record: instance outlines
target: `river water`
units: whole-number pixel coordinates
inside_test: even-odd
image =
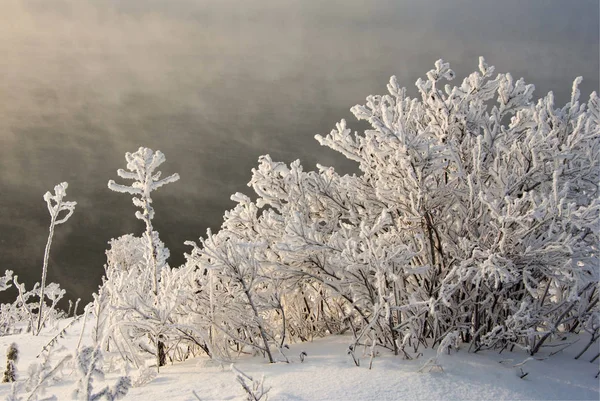
[[[501,73],[507,71],[536,85],[538,97],[553,89],[559,104],[567,101],[573,79],[581,74],[585,79],[581,89],[585,98],[599,86],[599,6],[597,0],[421,0],[267,0],[245,1],[219,0],[1,0],[0,11],[0,269],[12,269],[30,285],[39,278],[49,219],[42,195],[61,181],[69,181],[68,199],[79,202],[73,218],[57,228],[51,255],[49,278],[67,289],[69,297],[89,300],[102,275],[107,240],[128,233],[144,230],[127,195],[110,192],[105,184],[125,165],[124,153],[145,146],[165,152],[168,161],[162,166],[163,174],[180,173],[181,181],[160,189],[155,197],[156,226],[171,252],[171,265],[183,263],[184,240],[196,240],[208,227],[219,228],[224,211],[233,205],[228,196],[236,191],[251,193],[246,185],[259,156],[268,153],[276,160],[290,162],[299,158],[307,170],[320,163],[349,173],[355,166],[336,153],[318,145],[313,135],[328,133],[342,117],[359,129],[348,109],[370,94],[382,93],[391,74],[414,93],[414,82],[428,71],[439,57],[449,61],[460,79],[476,69],[480,54]]]

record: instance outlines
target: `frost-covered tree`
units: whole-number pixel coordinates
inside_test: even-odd
[[[53,195],[51,192],[46,192],[43,197],[46,202],[48,210],[50,214],[50,221],[49,234],[44,254],[42,275],[40,288],[38,316],[34,334],[38,335],[41,330],[43,323],[43,316],[44,300],[46,288],[46,279],[50,249],[54,233],[55,226],[66,222],[72,215],[76,206],[76,202],[64,200],[68,186],[66,181],[55,186]],[[65,214],[60,215],[64,210]]]
[[[135,153],[126,152],[127,171],[120,168],[117,172],[120,177],[135,181],[130,185],[121,185],[112,180],[108,182],[109,189],[118,192],[133,194],[133,204],[142,210],[136,212],[135,216],[144,222],[146,227],[144,238],[147,243],[149,260],[152,276],[152,290],[154,295],[158,295],[158,283],[161,268],[165,265],[168,254],[159,254],[157,245],[158,233],[153,230],[152,221],[154,214],[152,203],[151,192],[167,184],[179,180],[179,174],[173,174],[160,180],[161,171],[154,172],[166,159],[163,153],[159,151],[154,152],[148,148],[140,147]]]
[[[179,291],[171,286],[177,284],[178,272],[172,272],[167,263],[169,251],[160,240],[158,232],[154,231],[152,224],[154,213],[152,203],[151,192],[164,185],[179,180],[178,174],[173,174],[161,180],[161,172],[155,170],[166,160],[162,152],[141,147],[134,153],[126,153],[127,171],[119,169],[117,174],[124,179],[134,180],[130,186],[122,185],[110,180],[107,186],[113,191],[133,194],[133,204],[140,208],[136,213],[136,217],[144,222],[146,229],[141,239],[129,235],[113,240],[111,250],[107,251],[108,260],[106,280],[96,301],[106,300],[109,304],[110,324],[107,332],[114,341],[117,335],[124,342],[120,345],[128,348],[125,352],[139,365],[136,360],[134,346],[154,354],[156,359],[157,369],[166,363],[166,334],[170,329],[170,314],[174,309]],[[150,350],[141,339],[149,335],[153,343],[154,351]],[[96,309],[100,313],[103,305],[98,305]],[[161,281],[168,288],[161,288]]]

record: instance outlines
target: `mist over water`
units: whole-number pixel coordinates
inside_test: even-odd
[[[160,167],[164,174],[179,173],[181,180],[155,192],[156,228],[171,251],[170,265],[183,264],[184,240],[194,240],[221,225],[223,212],[233,206],[228,196],[238,191],[252,193],[246,185],[259,156],[268,153],[276,160],[289,162],[299,158],[306,169],[314,169],[316,163],[335,166],[341,172],[352,172],[355,164],[317,143],[313,135],[328,133],[342,117],[353,127],[360,128],[348,110],[370,94],[382,94],[391,74],[414,95],[414,82],[428,71],[439,57],[450,62],[458,77],[454,84],[476,69],[480,54],[499,72],[508,72],[536,85],[536,98],[552,90],[559,106],[568,100],[573,79],[583,75],[582,98],[599,87],[599,3],[595,0],[484,1],[480,0],[364,0],[235,1],[231,0],[1,0],[0,11],[0,270],[11,269],[30,287],[40,276],[49,217],[42,195],[61,181],[69,181],[68,198],[79,203],[69,222],[57,227],[50,260],[49,280],[59,282],[69,297],[87,300],[100,283],[108,240],[130,232],[140,235],[144,224],[134,218],[135,209],[128,195],[114,193],[107,189],[107,180],[117,179],[116,170],[125,167],[124,153],[144,146],[163,151],[168,161]]]

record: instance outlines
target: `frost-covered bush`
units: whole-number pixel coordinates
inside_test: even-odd
[[[193,276],[187,268],[171,268],[165,264],[161,270],[157,296],[152,291],[152,284],[146,263],[142,263],[138,268],[123,270],[107,268],[105,281],[95,298],[94,312],[96,316],[96,326],[93,330],[94,339],[123,355],[138,368],[143,367],[146,356],[153,355],[157,362],[157,366],[164,366],[168,357],[172,359],[186,359],[178,354],[188,352],[179,348],[190,346],[190,342],[198,346],[203,346],[202,329],[189,324],[184,309],[193,293]],[[162,242],[158,241],[156,246],[163,247]]]
[[[176,354],[182,352],[179,344],[183,339],[201,347],[204,343],[199,337],[201,331],[186,323],[181,311],[186,300],[192,293],[193,275],[189,274],[189,268],[172,269],[167,262],[170,253],[151,224],[154,216],[151,192],[164,185],[179,180],[177,173],[161,180],[161,173],[155,170],[165,161],[165,156],[159,151],[154,152],[147,148],[140,148],[136,153],[126,153],[127,170],[118,170],[119,177],[134,180],[130,186],[120,185],[111,180],[107,186],[114,191],[133,194],[133,204],[140,208],[136,213],[136,217],[145,223],[146,229],[141,237],[126,235],[111,241],[111,247],[107,253],[106,278],[95,299],[94,311],[96,315],[95,340],[108,347],[112,346],[138,368],[144,366],[144,356],[150,354],[155,357],[157,369],[165,364],[170,352],[172,358],[177,358]]]
[[[12,279],[17,291],[17,299],[11,304],[4,304],[0,305],[1,334],[10,334],[23,331],[30,332],[36,327],[39,315],[40,284],[36,282],[31,290],[27,290],[24,283],[19,283],[18,276],[14,276]],[[57,283],[51,283],[46,286],[44,293],[45,300],[50,302],[50,306],[43,310],[41,322],[43,327],[55,323],[57,319],[64,317],[64,312],[56,308],[58,302],[62,299],[65,294],[65,290],[61,289]]]
[[[239,343],[245,343],[266,354],[270,362],[274,362],[270,347],[272,336],[263,319],[263,314],[274,307],[269,303],[268,294],[274,293],[269,288],[271,277],[265,277],[262,273],[259,260],[259,255],[263,250],[263,244],[246,242],[244,238],[231,231],[225,225],[219,233],[214,235],[209,231],[206,240],[201,241],[203,246],[201,254],[204,258],[204,266],[208,267],[207,274],[208,281],[206,287],[210,293],[211,298],[209,306],[211,325],[220,330],[226,337]],[[240,201],[239,206],[229,213],[249,216],[257,210],[246,210],[253,206],[249,199],[244,197]],[[199,249],[193,243],[194,249],[194,254],[199,255]],[[228,299],[230,302],[221,302],[220,299]]]
[[[14,303],[6,303],[0,305],[0,335],[5,335],[13,333],[15,329],[15,322],[21,321],[17,317],[18,315]],[[9,270],[6,270],[4,276],[0,277],[0,292],[6,290],[12,286],[11,281],[13,281],[13,271]]]
[[[44,254],[41,283],[36,283],[31,290],[27,291],[24,283],[19,283],[17,276],[12,277],[13,271],[7,270],[4,276],[0,278],[0,291],[4,291],[11,286],[12,280],[18,292],[17,298],[14,302],[0,305],[0,335],[10,334],[23,328],[18,326],[24,324],[26,332],[32,331],[37,336],[45,325],[54,321],[57,317],[62,316],[62,312],[56,309],[57,304],[63,297],[65,293],[57,283],[46,284],[49,254],[54,232],[55,226],[66,222],[73,213],[76,203],[64,200],[68,184],[64,182],[54,187],[55,194],[47,192],[44,196],[51,219],[48,238]],[[45,301],[50,301],[49,307]],[[60,215],[63,211],[67,213]]]
[[[210,327],[211,345],[220,358],[230,359],[230,353],[251,350],[261,352],[273,363],[276,359],[271,348],[279,349],[279,354],[286,360],[283,349],[287,341],[311,339],[315,336],[339,332],[346,306],[331,298],[328,290],[318,281],[304,279],[291,271],[282,269],[277,252],[270,244],[281,240],[283,233],[277,225],[264,222],[270,215],[268,211],[260,215],[260,209],[247,197],[239,193],[231,196],[238,204],[235,208],[225,213],[225,220],[220,231],[214,235],[209,229],[206,239],[201,239],[201,247],[189,241],[194,248],[188,258],[186,266],[198,272],[194,300],[201,325]]]
[[[333,168],[318,166],[318,170],[305,172],[298,161],[287,166],[262,156],[250,182],[259,199],[253,202],[239,194],[233,198],[240,204],[226,215],[221,231],[209,235],[187,260],[200,272],[197,298],[206,316],[220,315],[210,322],[229,333],[227,341],[266,349],[291,330],[298,336],[353,330],[356,344],[373,342],[408,357],[422,346],[438,346],[452,339],[471,343],[475,348],[521,346],[532,354],[558,333],[581,331],[598,307],[598,268],[600,109],[597,93],[592,93],[587,103],[580,103],[579,78],[575,80],[570,101],[563,107],[555,106],[552,93],[534,102],[532,86],[507,74],[492,75],[494,70],[480,58],[479,69],[454,87],[443,83],[454,79],[454,72],[441,60],[416,85],[420,96],[411,99],[392,76],[386,96],[368,96],[366,104],[351,109],[358,119],[367,121],[372,129],[353,134],[342,120],[330,134],[316,140],[358,163],[360,174],[339,176]]]
[[[437,342],[458,328],[464,340],[491,346],[519,344],[535,354],[549,335],[568,330],[589,312],[584,305],[593,305],[597,299],[598,261],[598,153],[600,149],[598,96],[593,92],[587,105],[579,102],[579,78],[574,81],[571,101],[561,108],[555,108],[552,92],[536,102],[531,101],[534,87],[503,73],[492,78],[494,69],[480,59],[479,70],[465,79],[459,87],[441,86],[442,80],[451,80],[454,76],[448,65],[439,60],[424,80],[417,81],[421,99],[410,99],[393,77],[388,85],[389,95],[368,97],[366,105],[352,108],[357,118],[368,121],[374,129],[353,136],[343,122],[327,137],[316,137],[320,142],[357,161],[363,174],[353,180],[357,189],[354,198],[370,203],[365,215],[386,214],[388,219],[371,243],[362,239],[356,248],[346,247],[353,259],[363,254],[388,257],[391,249],[407,248],[404,261],[389,259],[384,263],[381,305],[388,305],[399,334]],[[371,262],[374,281],[381,283],[381,271]],[[354,219],[360,227],[365,218]]]
[[[137,292],[146,293],[150,291],[150,284],[153,280],[149,277],[150,273],[145,267],[146,241],[140,237],[136,237],[131,233],[109,241],[109,248],[106,252],[107,262],[105,269],[106,274],[97,293],[93,294],[94,299],[93,308],[95,323],[92,329],[92,337],[95,345],[101,342],[105,334],[110,336],[106,331],[110,325],[117,323],[121,317],[121,313],[117,309],[116,297]],[[143,279],[138,283],[141,275]]]
[[[41,283],[36,283],[31,290],[27,291],[24,283],[18,283],[17,276],[12,277],[12,271],[7,270],[4,276],[0,278],[0,292],[12,286],[9,281],[13,281],[18,292],[17,299],[11,304],[0,304],[0,335],[10,334],[23,328],[18,326],[24,324],[27,332],[31,331],[34,335],[38,335],[44,326],[54,321],[57,317],[62,316],[62,312],[56,309],[57,303],[63,298],[65,291],[60,289],[59,285],[55,283],[46,284],[49,255],[55,227],[67,221],[73,213],[77,202],[64,201],[68,184],[64,182],[55,186],[54,193],[46,192],[44,197],[50,216],[49,234],[44,254]],[[50,301],[49,307],[45,301]]]

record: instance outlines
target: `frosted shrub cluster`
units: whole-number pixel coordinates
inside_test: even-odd
[[[174,175],[162,180],[154,171],[164,160],[164,154],[144,148],[126,156],[129,172],[118,170],[121,177],[135,180],[130,187],[109,182],[110,189],[133,194],[138,216],[147,225],[143,237],[127,235],[111,242],[105,282],[96,296],[96,339],[141,367],[143,355],[153,355],[157,366],[203,352],[219,360],[229,360],[244,352],[264,354],[270,362],[287,361],[286,343],[337,333],[352,332],[355,338],[348,348],[357,366],[360,362],[354,351],[361,345],[384,348],[410,359],[423,347],[448,348],[448,344],[469,343],[472,350],[520,346],[533,355],[549,340],[586,330],[598,339],[598,245],[600,116],[598,96],[593,92],[587,104],[579,102],[578,79],[574,81],[571,101],[561,108],[555,107],[552,94],[532,102],[533,87],[504,73],[496,76],[482,58],[478,70],[455,87],[442,83],[454,79],[454,72],[442,60],[416,84],[420,97],[410,99],[392,76],[386,96],[368,96],[366,104],[351,109],[358,119],[368,121],[372,128],[361,134],[352,132],[342,120],[330,134],[316,140],[359,163],[360,174],[340,176],[332,167],[318,166],[317,171],[305,171],[298,160],[288,166],[263,155],[249,182],[257,197],[256,202],[239,192],[231,197],[238,205],[225,213],[222,228],[193,243],[185,265],[175,269],[167,265],[168,251],[152,227],[151,191],[179,178]]]
[[[55,227],[67,221],[74,212],[76,202],[64,200],[68,185],[65,181],[55,186],[54,193],[46,192],[43,197],[50,215],[49,233],[44,254],[41,283],[35,283],[31,290],[26,290],[25,283],[18,283],[18,276],[12,276],[14,271],[6,270],[4,276],[0,277],[0,291],[4,291],[12,286],[11,281],[13,282],[18,293],[16,300],[12,303],[0,304],[0,335],[4,335],[16,333],[22,330],[38,335],[43,328],[53,323],[60,317],[64,317],[64,313],[56,308],[57,304],[63,297],[65,293],[57,283],[46,284],[49,256]],[[49,307],[47,301],[51,302]]]
[[[586,328],[598,312],[598,264],[600,112],[597,94],[593,92],[587,104],[579,102],[579,78],[574,81],[570,102],[558,109],[551,93],[533,102],[533,86],[504,74],[493,76],[494,69],[480,59],[479,69],[456,87],[443,83],[454,79],[454,72],[441,60],[416,84],[420,97],[411,99],[392,76],[386,96],[368,96],[366,104],[351,109],[359,120],[365,120],[373,127],[361,134],[352,132],[342,120],[330,134],[317,140],[359,164],[360,174],[339,176],[333,168],[319,166],[317,171],[305,171],[298,161],[288,166],[262,156],[249,184],[259,198],[254,202],[239,193],[231,198],[239,204],[225,215],[220,232],[209,232],[187,259],[198,275],[194,303],[204,327],[211,327],[212,346],[223,353],[249,347],[265,354],[289,341],[351,330],[355,336],[350,352],[359,344],[376,344],[408,357],[424,346],[439,346],[448,335],[477,349],[519,346],[534,355],[547,340]]]

